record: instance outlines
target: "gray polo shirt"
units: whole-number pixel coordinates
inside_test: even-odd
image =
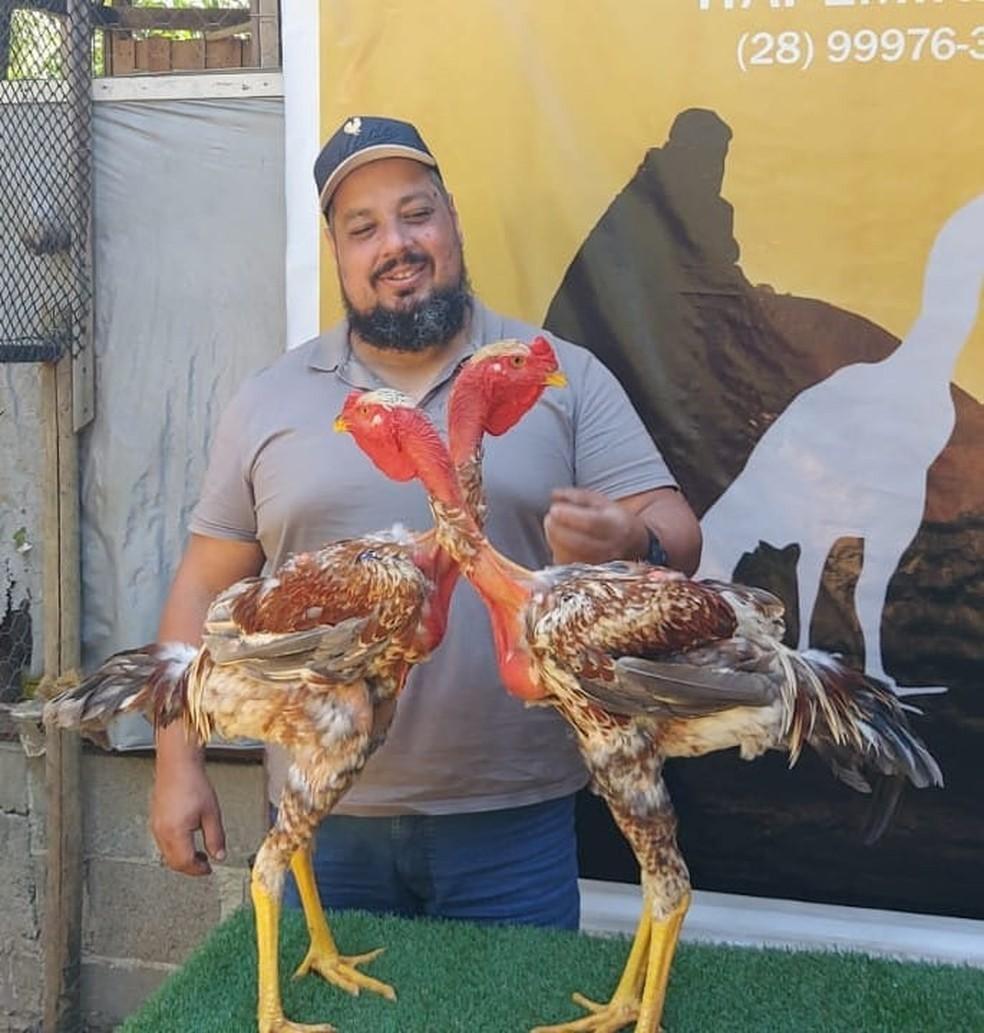
[[[345,324],[289,352],[245,382],[221,417],[201,497],[189,523],[192,532],[210,537],[260,542],[271,570],[292,553],[311,550],[329,541],[399,524],[425,531],[433,523],[421,485],[390,482],[366,458],[349,435],[333,433],[331,425],[351,389],[384,386],[351,352]],[[456,587],[445,640],[429,661],[414,670],[403,693],[388,738],[336,809],[341,813],[372,815],[467,812],[525,805],[565,795],[585,785],[587,777],[568,726],[550,708],[528,708],[505,692],[498,678],[492,640],[485,609],[466,581]],[[486,440],[484,473],[488,504],[487,534],[496,547],[520,564],[539,569],[550,561],[542,525],[554,487],[574,485],[595,489],[615,499],[675,483],[619,383],[587,350],[550,336],[570,386],[546,391],[537,406],[503,437]],[[541,330],[493,313],[475,301],[468,351],[505,337],[530,341]],[[449,389],[460,357],[421,402],[434,423],[444,430]],[[286,771],[285,755],[274,747],[269,754],[271,800],[277,800]]]

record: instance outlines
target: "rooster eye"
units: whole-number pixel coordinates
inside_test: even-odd
[[[510,364],[515,368],[521,368],[524,364],[524,357],[521,355],[515,355],[510,358]]]

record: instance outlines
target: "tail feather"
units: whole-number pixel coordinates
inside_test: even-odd
[[[115,654],[96,671],[76,686],[61,693],[47,702],[44,711],[44,722],[62,728],[76,728],[86,737],[104,747],[109,745],[106,729],[113,718],[123,713],[140,712],[157,727],[164,727],[180,717],[192,723],[188,705],[188,677],[198,653],[193,647],[176,643],[154,644]]]
[[[875,782],[874,791],[862,835],[863,841],[866,845],[871,845],[881,837],[890,823],[898,807],[905,784],[903,776],[881,776]]]
[[[841,663],[834,657],[817,650],[790,655],[797,688],[788,740],[791,756],[796,756],[805,741],[827,761],[836,777],[860,792],[874,792],[865,837],[871,843],[883,833],[896,809],[905,780],[920,788],[943,785],[942,771],[925,745],[911,728],[907,714],[909,709],[888,689]]]

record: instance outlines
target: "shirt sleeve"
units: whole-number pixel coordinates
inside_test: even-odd
[[[248,541],[258,540],[254,496],[250,476],[251,465],[248,423],[249,405],[241,388],[222,414],[211,446],[209,460],[199,499],[189,519],[189,530],[194,533],[215,538]]]
[[[586,364],[581,390],[576,400],[574,414],[574,443],[575,485],[596,490],[615,500],[642,492],[664,487],[678,487],[667,465],[618,380],[596,357],[584,352]]]

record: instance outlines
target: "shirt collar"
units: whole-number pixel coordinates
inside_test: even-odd
[[[313,340],[308,364],[309,368],[341,375],[354,386],[369,388],[380,385],[365,381],[375,379],[358,361],[352,353],[349,341],[348,322],[344,319]],[[472,301],[468,337],[463,351],[443,369],[436,382],[435,387],[439,386],[451,377],[465,360],[469,358],[485,341],[497,339],[488,335],[487,327],[492,315],[478,299],[473,296]]]
[[[308,364],[310,368],[326,372],[335,372],[346,359],[350,350],[348,342],[348,327],[347,320],[343,320],[313,340]]]

